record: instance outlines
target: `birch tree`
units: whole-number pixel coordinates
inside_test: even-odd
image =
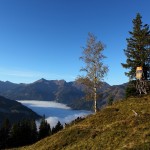
[[[103,64],[103,59],[106,58],[102,53],[105,47],[103,43],[101,41],[97,41],[97,37],[94,34],[90,33],[89,32],[87,40],[86,47],[83,47],[83,52],[81,57],[80,58],[84,63],[85,64],[84,67],[82,67],[80,71],[85,73],[77,78],[77,81],[83,84],[85,88],[86,98],[92,100],[94,100],[94,108],[95,114],[97,111],[97,104],[98,92],[103,82],[104,77],[107,73],[108,72],[108,68],[107,66]]]

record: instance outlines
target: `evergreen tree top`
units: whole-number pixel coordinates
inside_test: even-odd
[[[127,58],[126,61],[126,63],[122,63],[122,66],[130,71],[125,73],[130,79],[134,79],[135,77],[136,67],[141,66],[143,67],[144,71],[144,75],[145,79],[146,79],[150,78],[148,76],[150,72],[149,69],[150,71],[150,32],[149,27],[147,24],[143,25],[142,18],[143,17],[139,14],[141,13],[137,13],[136,18],[132,20],[133,26],[133,31],[129,31],[130,37],[126,39],[127,41],[127,47],[124,51],[125,54]]]

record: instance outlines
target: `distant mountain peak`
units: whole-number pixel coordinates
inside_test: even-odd
[[[45,82],[49,81],[43,78],[42,78],[38,80],[33,83],[40,82],[44,82],[47,81]]]
[[[46,79],[42,78],[40,79],[38,80],[40,81],[48,81]]]
[[[11,83],[13,82],[7,81],[4,82],[7,83]]]
[[[62,79],[63,80],[53,80],[55,84],[60,85],[62,85],[66,83],[66,81]]]

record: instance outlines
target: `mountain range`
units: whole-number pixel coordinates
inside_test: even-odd
[[[84,98],[84,87],[80,84],[75,81],[71,82],[67,82],[64,80],[48,80],[41,78],[43,79],[41,79],[29,84],[26,84],[22,83],[18,84],[7,81],[6,82],[0,81],[0,95],[10,99],[17,100],[37,100],[54,101],[66,104],[74,109],[92,109],[91,106],[93,102],[94,101],[86,101]],[[112,96],[114,100],[118,100],[123,98],[125,95],[125,89],[127,85],[127,83],[120,85],[116,85],[112,86],[104,82],[100,90],[101,98],[98,102],[99,107],[106,104],[109,97]]]

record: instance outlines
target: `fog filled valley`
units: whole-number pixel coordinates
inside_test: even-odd
[[[53,127],[58,123],[56,122],[60,121],[63,126],[66,122],[67,124],[79,117],[83,117],[83,118],[87,116],[87,115],[92,113],[91,111],[81,110],[73,110],[69,107],[64,104],[59,103],[51,101],[44,101],[28,100],[25,100],[21,101],[17,101],[19,102],[31,109],[35,112],[41,116],[45,115],[45,118],[52,128]],[[37,125],[39,126],[40,121],[37,120]]]

